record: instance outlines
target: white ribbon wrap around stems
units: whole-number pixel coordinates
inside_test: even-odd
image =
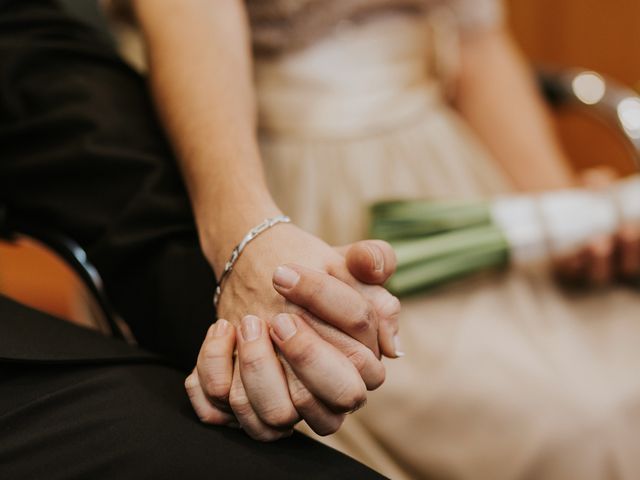
[[[640,222],[640,175],[619,182],[609,189],[600,191],[581,189],[564,190],[536,195],[508,196],[497,198],[491,206],[491,213],[494,224],[502,230],[510,246],[511,259],[514,264],[521,265],[547,261],[555,256],[570,252],[598,236],[614,233],[622,222]]]

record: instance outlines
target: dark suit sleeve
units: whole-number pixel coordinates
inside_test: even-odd
[[[141,345],[169,356],[185,369],[191,367],[206,329],[215,317],[211,300],[214,283],[213,275],[200,251],[190,205],[172,152],[155,117],[144,79],[125,65],[102,34],[78,22],[48,0],[0,0],[0,203],[7,207],[9,218],[17,218],[66,234],[81,244],[104,279],[107,292],[116,309],[129,324]]]

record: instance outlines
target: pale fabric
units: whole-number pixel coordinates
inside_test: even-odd
[[[429,81],[432,32],[426,20],[419,17],[397,13],[378,16],[363,23],[350,23],[333,35],[299,53],[293,53],[275,61],[257,60],[255,65],[263,152],[267,174],[275,200],[301,226],[336,244],[349,242],[366,234],[366,205],[380,198],[414,198],[418,196],[478,196],[508,191],[506,180],[492,165],[489,157],[461,120],[443,101],[439,85]]]
[[[494,26],[503,20],[504,13],[500,0],[245,0],[254,48],[259,54],[277,54],[301,48],[329,34],[346,20],[366,17],[377,12],[401,9],[426,12],[444,6],[451,11],[461,32],[470,33]],[[99,0],[102,7],[108,12],[111,19],[115,20],[121,43],[131,44],[131,49],[139,49],[141,39],[130,36],[129,30],[134,22],[131,6],[131,0]],[[137,66],[144,66],[140,51],[134,51],[133,64]]]
[[[394,478],[515,479],[640,479],[640,300],[636,292],[617,289],[575,297],[559,290],[544,271],[512,272],[472,278],[438,292],[403,301],[401,325],[406,358],[387,362],[387,380],[362,411],[350,416],[340,432],[326,441]],[[262,127],[262,146],[268,178],[279,204],[298,224],[335,244],[360,239],[365,233],[367,203],[378,199],[491,195],[509,190],[509,185],[483,148],[442,98],[428,59],[433,57],[430,30],[418,17],[390,14],[351,23],[304,50],[273,60],[260,60],[256,69]]]
[[[400,9],[427,12],[444,6],[453,12],[459,29],[462,33],[472,32],[496,25],[503,19],[503,10],[500,0],[246,0],[247,7],[255,49],[259,52],[272,53],[280,53],[293,50],[309,44],[326,35],[346,20],[365,17],[376,12]]]

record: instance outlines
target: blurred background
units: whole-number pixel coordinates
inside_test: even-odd
[[[637,0],[617,0],[613,2],[598,0],[506,0],[510,11],[510,23],[516,39],[533,65],[586,68],[595,70],[636,89],[640,89],[640,63],[638,59],[640,4]],[[23,243],[15,245],[0,243],[0,291],[25,303],[66,318],[81,319],[86,315],[86,308],[83,304],[82,295],[78,295],[79,284],[61,262],[44,252],[36,245]],[[575,165],[580,169],[607,163],[623,175],[633,171],[633,164],[621,141],[609,130],[585,116],[567,112],[555,114],[558,131]],[[95,9],[95,1],[75,2],[88,12]]]
[[[640,4],[637,0],[618,0],[611,2],[596,0],[507,0],[510,13],[510,23],[516,39],[527,56],[533,64],[566,67],[582,67],[600,72],[636,89],[640,88],[640,64],[638,60]],[[556,115],[558,129],[562,139],[571,156],[572,161],[580,168],[606,163],[612,166],[621,173],[633,172],[633,166],[623,146],[612,132],[582,115],[567,113]]]

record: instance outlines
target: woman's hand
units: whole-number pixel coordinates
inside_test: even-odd
[[[576,285],[600,287],[605,286],[618,279],[625,280],[639,279],[640,273],[640,225],[630,224],[625,224],[613,235],[605,236],[594,239],[576,251],[557,259],[555,263],[555,268],[558,278],[563,282]],[[588,188],[603,189],[608,187],[616,180],[616,174],[610,168],[597,168],[586,171],[582,177],[582,184]]]
[[[640,276],[640,225],[626,224],[621,227],[615,235],[602,237],[593,240],[574,253],[556,260],[555,265],[558,278],[563,282],[574,285],[600,287],[605,286],[616,280],[637,280]]]

